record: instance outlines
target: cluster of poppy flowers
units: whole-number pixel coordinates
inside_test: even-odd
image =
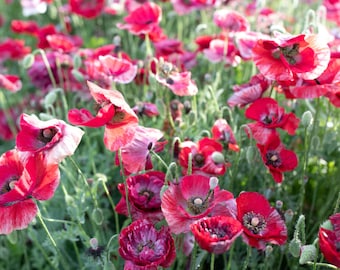
[[[148,84],[150,79],[154,79],[177,96],[195,96],[199,90],[189,71],[195,66],[197,56],[202,55],[211,63],[220,62],[229,67],[235,67],[243,61],[253,61],[259,72],[245,84],[235,85],[227,103],[231,107],[245,107],[245,117],[255,122],[246,124],[245,132],[255,140],[264,164],[276,183],[283,183],[283,173],[294,170],[298,164],[297,156],[281,142],[279,128],[291,135],[295,134],[300,121],[293,112],[286,113],[276,100],[270,97],[263,97],[270,86],[289,99],[298,99],[326,97],[336,107],[340,107],[338,70],[339,64],[335,38],[328,32],[322,34],[314,31],[297,35],[275,32],[272,36],[268,31],[268,25],[260,25],[263,31],[253,32],[246,17],[230,9],[219,9],[223,1],[193,1],[171,0],[174,9],[180,16],[199,9],[214,8],[213,22],[220,32],[214,35],[198,36],[195,41],[197,48],[194,52],[185,50],[181,41],[169,38],[161,27],[162,7],[153,2],[126,1],[125,9],[130,12],[117,27],[141,38],[153,45],[155,53],[140,63],[122,50],[120,40],[96,49],[82,48],[82,38],[70,34],[72,25],[66,19],[73,13],[88,19],[96,18],[102,13],[117,14],[119,10],[100,1],[71,1],[58,12],[63,12],[67,35],[52,25],[40,26],[34,21],[12,21],[11,26],[12,31],[19,34],[29,34],[36,39],[38,48],[45,50],[43,55],[35,55],[34,60],[27,73],[33,85],[45,93],[58,86],[77,93],[87,100],[94,100],[98,108],[94,116],[87,108],[73,108],[68,111],[68,121],[74,125],[95,128],[104,127],[103,143],[108,150],[116,153],[115,164],[121,166],[122,173],[128,177],[125,183],[118,184],[118,189],[122,196],[115,209],[118,213],[132,218],[133,222],[121,231],[119,238],[119,253],[125,260],[125,269],[154,269],[159,266],[169,267],[177,257],[173,235],[184,234],[183,252],[188,255],[191,251],[193,238],[202,249],[217,254],[225,253],[239,235],[250,246],[262,250],[269,244],[282,245],[287,242],[287,228],[280,214],[261,193],[243,191],[235,199],[231,192],[219,188],[217,177],[224,175],[230,164],[225,158],[226,151],[240,151],[232,130],[226,119],[217,119],[211,128],[212,137],[204,137],[196,141],[187,138],[178,144],[173,154],[182,170],[182,176],[169,182],[164,172],[153,170],[151,153],[162,151],[167,143],[161,130],[140,125],[138,116],[157,117],[159,113],[155,104],[142,102],[131,108],[121,93],[111,87],[117,84]],[[0,234],[8,234],[14,230],[26,228],[38,212],[35,200],[47,200],[51,198],[59,183],[58,163],[75,151],[83,135],[83,131],[60,120],[41,121],[33,115],[21,114],[15,148],[3,154],[0,159],[0,217],[7,222],[0,224]],[[332,229],[320,228],[319,237],[321,250],[329,262],[339,267],[339,214],[330,217]],[[21,59],[32,51],[22,40],[8,39],[0,44],[0,59]],[[20,91],[22,85],[18,76],[0,73],[0,86],[12,92]],[[174,124],[180,125],[183,104],[176,99],[170,103],[170,116]],[[269,23],[275,21],[274,10],[261,10],[258,17]],[[12,139],[14,135],[4,121],[0,121],[0,125],[4,127],[3,139]],[[155,224],[165,218],[167,225],[157,229]],[[332,1],[325,1],[325,6],[336,8]],[[249,16],[254,12],[249,4],[247,11]],[[40,1],[39,5],[47,5],[48,1]],[[79,57],[84,65],[76,62]],[[20,112],[12,111],[14,116]]]

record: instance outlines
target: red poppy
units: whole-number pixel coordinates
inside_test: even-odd
[[[158,231],[154,225],[147,220],[143,219],[144,220],[136,220],[128,226],[123,229],[122,230],[119,236],[119,254],[125,261],[124,269],[126,270],[130,269],[139,270],[153,270],[159,267],[167,268],[172,264],[176,257],[176,253],[174,241],[169,231],[168,227],[163,226]]]
[[[156,4],[152,2],[147,2],[142,5],[134,10],[127,16],[123,19],[125,23],[118,23],[117,26],[118,28],[127,30],[131,33],[137,35],[148,34],[154,31],[158,28],[162,17],[162,11],[161,7]]]
[[[243,240],[249,245],[258,249],[263,250],[265,249],[267,243],[278,245],[283,245],[287,239],[287,229],[283,219],[277,210],[273,207],[271,207],[268,201],[262,194],[255,192],[243,192],[236,198],[237,210],[237,218],[243,226]]]
[[[246,18],[241,14],[233,10],[224,9],[220,9],[220,10],[215,11],[213,17],[213,21],[217,26],[223,30],[228,32],[228,33],[232,32],[236,32],[247,31],[250,29],[250,25]]]
[[[154,43],[156,59],[161,57],[165,58],[172,54],[181,54],[184,52],[183,47],[183,45],[181,41],[174,39],[164,39],[160,41]]]
[[[238,151],[240,150],[238,145],[237,144],[235,137],[231,128],[225,119],[220,119],[216,120],[211,130],[213,139],[219,141],[226,144],[228,148],[229,149],[233,151]]]
[[[229,206],[232,202],[233,196],[231,192],[224,190],[220,190],[218,186],[210,186],[211,178],[201,175],[192,175],[188,176],[184,176],[179,183],[170,183],[169,187],[164,193],[162,197],[162,203],[161,205],[163,214],[172,232],[176,234],[184,233],[190,231],[190,225],[195,221],[207,216],[230,215]]]
[[[89,81],[87,83],[92,96],[96,102],[101,108],[95,117],[86,109],[73,109],[69,110],[68,117],[69,121],[73,124],[82,126],[97,127],[105,125],[104,140],[105,146],[111,151],[116,151],[121,147],[129,143],[135,135],[135,129],[138,122],[138,118],[134,112],[126,102],[123,96],[119,91],[111,89],[104,89]]]
[[[269,80],[267,80],[262,74],[258,74],[253,76],[252,76],[249,82],[241,85],[237,85],[233,86],[234,93],[232,95],[228,100],[227,102],[230,107],[238,106],[241,107],[253,102],[261,97],[266,90],[268,89],[269,85]]]
[[[6,75],[0,74],[0,88],[3,88],[11,92],[16,92],[20,90],[22,86],[22,83],[19,77],[15,75]]]
[[[47,200],[52,197],[59,183],[60,175],[57,163],[47,165],[43,153],[30,156],[25,160],[17,150],[11,150],[0,156],[0,217],[1,221],[0,226],[0,234],[9,234],[14,230],[18,230],[26,228],[36,215],[37,211],[37,207],[33,199],[42,200]]]
[[[16,139],[16,145],[19,150],[34,153],[43,152],[45,153],[47,162],[52,163],[57,163],[64,159],[64,158],[73,154],[79,144],[84,132],[79,128],[68,125],[64,121],[55,119],[44,121],[39,120],[35,115],[22,114],[20,120],[20,130]]]
[[[206,217],[194,222],[190,226],[191,231],[194,236],[196,241],[201,248],[211,253],[218,254],[224,253],[229,250],[233,242],[242,234],[243,230],[241,223],[237,220],[231,217],[225,216],[214,216],[212,217]]]
[[[31,48],[29,47],[25,47],[25,42],[24,40],[12,39],[9,38],[4,41],[0,43],[0,60],[4,61],[5,60],[9,59],[13,60],[17,60],[21,59],[31,52]]]
[[[68,53],[76,50],[82,45],[82,41],[80,37],[76,36],[69,36],[62,34],[53,34],[47,36],[46,39],[48,43],[50,48],[66,53]]]
[[[26,34],[35,35],[39,28],[38,24],[34,21],[13,20],[12,20],[11,23],[11,30],[16,33],[20,34],[24,33]]]
[[[258,150],[259,148],[264,163],[269,170],[276,183],[281,183],[283,180],[283,172],[290,171],[294,170],[298,164],[298,160],[296,155],[293,151],[286,149],[280,140],[277,134],[273,133],[273,134],[269,136],[267,143],[265,145],[257,144]]]
[[[285,113],[284,108],[278,106],[277,101],[268,97],[257,100],[249,106],[244,115],[249,119],[254,120],[258,122],[248,124],[248,126],[254,139],[260,144],[265,144],[272,133],[276,133],[276,128],[280,128],[286,131],[290,135],[294,135],[297,128],[298,128],[300,120],[296,117],[294,113]]]
[[[37,47],[41,49],[45,49],[50,47],[49,42],[48,43],[47,38],[49,35],[53,35],[59,33],[53,24],[49,24],[38,29],[37,34],[38,44],[37,42]]]
[[[313,34],[309,35],[302,34],[297,36],[280,34],[274,39],[259,40],[253,49],[253,59],[260,72],[267,78],[271,80],[293,80],[295,75],[300,78],[307,80],[313,80],[320,76],[327,67],[330,57],[330,49],[327,43],[321,36]]]
[[[165,176],[164,172],[155,171],[151,171],[146,173],[133,176],[130,176],[126,181],[130,211],[133,220],[136,220],[144,218],[149,220],[154,223],[159,221],[163,219],[164,217],[161,210],[161,203],[160,192],[164,184]],[[117,213],[122,214],[128,217],[128,211],[126,202],[126,198],[125,187],[123,183],[118,184],[118,189],[122,196],[115,209]]]
[[[186,141],[181,143],[180,145],[179,162],[183,169],[186,174],[189,164],[189,156],[191,153],[192,159],[192,172],[197,173],[209,175],[222,175],[225,173],[227,164],[224,159],[223,153],[223,147],[220,143],[213,139],[205,137],[206,138],[201,139],[197,144],[191,141]]]
[[[321,227],[320,226],[319,233],[319,246],[322,253],[327,261],[332,264],[340,268],[340,247],[339,249],[340,241],[340,213],[336,213],[329,217],[332,229]]]
[[[69,4],[71,11],[72,12],[87,19],[92,19],[98,16],[102,12],[104,8],[105,2],[104,0],[69,0]]]
[[[151,169],[153,166],[151,162],[150,151],[152,149],[157,152],[162,150],[166,142],[157,142],[163,137],[163,133],[160,130],[152,128],[148,128],[141,126],[137,125],[133,130],[134,132],[134,136],[131,141],[127,144],[121,147],[121,153],[122,163],[124,170],[127,175],[141,171],[147,169]],[[118,155],[116,157],[116,164],[119,165]]]

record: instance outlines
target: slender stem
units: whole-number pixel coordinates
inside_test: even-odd
[[[46,56],[45,51],[41,49],[38,49],[37,52],[41,54],[42,58],[43,61],[45,65],[49,76],[53,86],[53,88],[57,88],[57,84],[55,79],[50,65],[47,57]]]
[[[198,247],[196,242],[195,241],[194,246],[191,254],[190,269],[191,270],[195,270],[196,268],[196,256]]]
[[[15,122],[12,117],[11,117],[9,108],[7,108],[8,103],[9,105],[8,99],[6,93],[6,92],[1,91],[0,94],[0,104],[2,109],[3,107],[3,110],[6,120],[8,124],[8,126],[14,138],[15,138],[17,133],[17,129],[15,125]]]
[[[333,212],[334,214],[338,212],[340,205],[340,191],[338,194],[338,197],[336,201],[335,207]]]
[[[227,270],[230,270],[231,268],[232,257],[234,252],[234,247],[235,245],[233,244],[230,249],[229,254],[229,259],[227,264],[226,263],[226,255],[223,256],[224,260],[224,265],[227,265]]]
[[[247,246],[247,256],[244,262],[243,269],[244,270],[246,270],[249,264],[250,259],[252,251],[252,250],[251,246]]]
[[[120,233],[119,220],[117,212],[115,211],[115,207],[116,207],[112,199],[109,191],[107,187],[105,182],[103,181],[102,180],[103,187],[106,194],[108,198],[110,204],[114,213],[115,223],[116,229],[116,233],[118,234]]]
[[[330,269],[340,269],[335,266],[330,264],[324,263],[315,263],[316,266],[321,266],[319,267],[323,266],[321,267],[326,267]],[[314,265],[314,262],[307,262],[306,264],[310,265]]]
[[[210,268],[210,270],[214,270],[215,259],[215,255],[213,252],[211,255]]]

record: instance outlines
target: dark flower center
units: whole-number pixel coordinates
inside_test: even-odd
[[[42,129],[41,129],[39,134],[38,136],[38,140],[41,141],[46,144],[50,142],[58,131],[57,128],[53,127],[50,128]]]
[[[189,199],[188,203],[188,207],[191,212],[196,215],[201,213],[205,211],[208,207],[208,201],[207,199],[203,199],[199,197],[194,197],[190,199]]]
[[[268,151],[266,154],[266,163],[264,163],[268,166],[272,166],[276,168],[280,166],[282,163],[282,162],[279,155],[276,151]]]
[[[119,123],[123,121],[125,117],[125,113],[122,111],[116,111],[114,116],[111,121],[113,123]]]
[[[166,83],[170,85],[174,84],[174,80],[173,79],[169,77],[169,78],[166,79]]]
[[[295,57],[299,54],[299,44],[297,43],[294,44],[286,47],[281,47],[280,49],[282,54],[283,54],[288,63],[292,65],[296,64],[297,62]]]
[[[335,243],[336,251],[339,252],[340,252],[340,241],[336,241]]]
[[[137,246],[137,250],[138,252],[142,252],[145,247],[148,247],[150,249],[154,249],[155,245],[155,243],[153,241],[149,240],[147,242],[143,243],[139,243]]]
[[[195,154],[193,158],[195,168],[196,167],[202,167],[204,165],[205,157],[201,154]]]
[[[201,222],[201,224],[200,224],[205,231],[209,233],[212,238],[224,238],[226,236],[230,236],[230,228],[229,226],[215,227],[208,227],[208,226],[205,222]]]
[[[243,216],[243,225],[254,234],[258,234],[266,228],[266,223],[265,219],[261,214],[257,214],[252,211],[247,213]]]
[[[11,178],[7,180],[3,186],[1,187],[0,191],[0,195],[4,194],[10,191],[15,188],[15,184],[19,179],[19,177],[11,177]]]
[[[153,198],[155,194],[154,193],[154,192],[144,189],[145,190],[141,190],[139,193],[140,196],[142,196],[146,197],[148,202]]]

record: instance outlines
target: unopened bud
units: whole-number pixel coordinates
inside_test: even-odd
[[[305,264],[310,261],[314,261],[317,257],[317,251],[314,245],[305,245],[301,247],[301,253],[299,261],[300,264]]]
[[[220,152],[216,151],[212,153],[212,160],[215,162],[213,163],[220,164],[225,163],[225,160],[223,154]]]
[[[266,245],[265,251],[265,255],[266,257],[270,256],[271,252],[272,254],[273,248],[273,247],[269,245],[267,247]]]
[[[293,218],[294,214],[293,210],[291,209],[287,209],[289,210],[286,210],[284,214],[285,220],[287,223],[291,222]]]
[[[92,218],[97,225],[101,225],[104,219],[102,210],[99,208],[95,208],[92,212]]]
[[[307,112],[304,112],[301,118],[301,124],[305,127],[309,127],[311,125],[313,120],[313,116],[311,112],[309,111],[305,111]]]
[[[29,54],[25,56],[22,62],[23,67],[26,69],[30,68],[33,64],[35,59],[33,54]]]
[[[210,177],[209,184],[210,190],[214,190],[218,185],[218,183],[219,181],[217,177]]]
[[[289,244],[289,251],[291,254],[293,256],[297,258],[300,257],[301,245],[301,241],[298,239],[293,239]]]
[[[282,209],[283,203],[281,200],[277,200],[276,203],[276,208],[278,209]]]
[[[91,248],[95,250],[98,248],[98,240],[96,238],[92,238],[89,240]]]

